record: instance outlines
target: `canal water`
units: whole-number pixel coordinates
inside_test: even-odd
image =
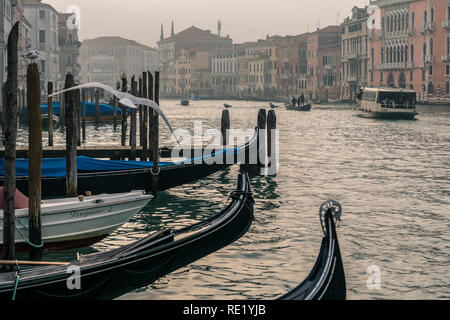
[[[450,107],[420,107],[417,121],[390,121],[366,119],[359,116],[359,112],[350,106],[319,105],[307,113],[277,109],[280,144],[280,168],[277,177],[257,177],[252,179],[256,219],[248,233],[237,242],[165,277],[150,286],[126,294],[119,299],[274,299],[298,285],[312,269],[320,247],[322,234],[318,216],[318,207],[327,199],[336,199],[343,205],[343,218],[338,231],[346,276],[349,299],[450,299]],[[101,251],[111,249],[140,238],[163,227],[179,228],[205,219],[220,212],[237,180],[238,166],[197,182],[161,193],[158,198],[119,230],[103,241],[81,252]],[[161,106],[174,127],[193,130],[194,121],[203,121],[203,130],[220,127],[220,120],[224,102],[230,104],[231,127],[237,129],[255,128],[258,110],[267,103],[238,101],[193,101],[189,107],[180,106],[179,101],[163,100]],[[88,127],[88,144],[117,144],[120,140],[120,129],[115,133],[109,123],[98,128]],[[370,265],[380,269],[380,288],[368,287]],[[73,257],[76,251],[50,253],[47,258]],[[162,145],[171,143],[169,130],[162,125]],[[56,143],[63,143],[63,135],[57,132]],[[22,132],[19,140],[24,143],[26,136]]]

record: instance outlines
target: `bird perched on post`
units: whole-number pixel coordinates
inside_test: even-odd
[[[34,50],[29,52],[22,56],[26,59],[29,59],[33,63],[35,59],[36,59],[40,56],[40,52],[36,50]]]
[[[227,109],[232,108],[232,106],[228,104],[224,104],[224,107]]]

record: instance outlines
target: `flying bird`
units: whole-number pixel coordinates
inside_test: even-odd
[[[32,64],[36,58],[37,59],[40,55],[40,52],[36,50],[34,50],[29,52],[22,56],[25,58],[31,60]]]
[[[53,97],[66,92],[79,89],[90,88],[100,88],[111,93],[119,99],[119,103],[129,108],[133,109],[137,109],[136,105],[142,105],[150,108],[154,110],[161,116],[168,126],[176,140],[179,143],[178,137],[176,135],[166,116],[157,104],[153,101],[149,99],[136,97],[128,93],[118,91],[109,86],[102,83],[94,82],[79,85],[53,93],[47,97]]]

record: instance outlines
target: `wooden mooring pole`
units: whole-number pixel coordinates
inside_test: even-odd
[[[136,152],[137,142],[136,138],[137,132],[137,112],[136,108],[131,110],[130,129],[130,143],[131,151],[130,160],[136,160]],[[131,85],[132,95],[137,96],[137,84],[135,80],[135,76],[133,75],[131,79]]]
[[[258,165],[261,169],[261,167],[265,167],[266,163],[267,156],[266,151],[266,142],[267,114],[265,109],[260,109],[258,115],[257,125],[259,129],[258,144]]]
[[[148,157],[149,157],[148,150],[148,109],[147,107],[143,107],[142,114],[143,115],[142,122],[142,150],[141,161],[147,161]],[[153,98],[148,96],[148,87],[154,86],[153,85],[153,80],[147,77],[147,73],[143,71],[142,75],[143,83],[143,98],[147,98],[151,99]]]
[[[121,144],[122,146],[126,146],[127,126],[127,109],[125,106],[121,105],[122,113],[122,125],[121,140]],[[127,78],[125,74],[124,74],[122,78],[122,92],[127,92]]]
[[[226,146],[230,142],[229,139],[230,121],[230,117],[229,110],[225,109],[227,110],[223,110],[222,114],[221,123],[222,143],[222,145]]]
[[[54,144],[53,139],[53,99],[52,97],[48,97],[48,145],[52,148]],[[53,84],[52,82],[48,82],[48,86],[47,91],[48,95],[51,95],[53,92]]]
[[[268,114],[267,123],[267,150],[268,168],[269,166],[268,175],[276,175],[278,168],[278,159],[277,140],[276,142],[277,136],[277,121],[276,114],[274,110],[270,110]]]
[[[99,89],[95,90],[95,125],[98,126],[100,122],[99,117]]]
[[[38,65],[34,63],[28,66],[27,73],[28,102],[29,102],[28,114],[29,140],[29,185],[28,189],[29,197],[29,241],[34,245],[30,246],[29,255],[30,260],[35,261],[41,260],[42,253],[40,248],[34,246],[38,246],[42,243],[41,222],[41,175],[42,141],[41,97],[40,94],[40,79]]]
[[[159,165],[159,115],[154,111],[152,117],[152,122],[150,128],[150,141],[149,139],[150,144],[151,156],[153,162],[152,190],[152,195],[157,196],[158,189]],[[160,74],[157,70],[155,73],[155,100],[154,98],[155,103],[159,105],[160,101],[159,95],[160,93]]]
[[[17,105],[18,75],[18,52],[19,22],[13,26],[8,38],[8,56],[7,79],[4,89],[3,102],[3,127],[5,138],[5,160],[3,197],[4,201],[3,206],[3,259],[7,260],[11,260],[15,259],[15,203],[16,177],[15,173],[16,169],[16,150],[18,110]],[[3,269],[9,270],[10,266]]]
[[[114,123],[113,126],[115,132],[117,129],[117,110],[118,100],[116,96],[114,96],[113,99],[113,121]]]
[[[81,113],[81,97],[80,90],[78,89],[74,91],[74,98],[76,117],[76,123],[77,141],[77,146],[81,146]]]
[[[139,139],[140,137],[139,144],[141,146],[143,146],[143,106],[141,105],[138,106],[139,110]],[[143,97],[143,82],[142,75],[139,75],[139,97]]]
[[[82,89],[82,104],[81,108],[82,108],[81,112],[82,122],[82,139],[84,143],[86,140],[86,90],[84,89]]]
[[[67,91],[65,94],[66,127],[66,193],[67,197],[77,197],[77,137],[76,110],[74,98],[74,91]],[[73,87],[74,83],[73,74],[67,73],[65,81],[65,89]]]

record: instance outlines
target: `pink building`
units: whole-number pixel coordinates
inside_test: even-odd
[[[450,99],[450,2],[445,0],[380,0],[371,2],[381,8],[380,28],[369,32],[369,36],[371,48],[370,53],[369,86],[385,86],[403,88],[410,88],[416,91],[421,100],[432,102]]]
[[[340,99],[341,83],[341,77],[340,73],[341,67],[341,26],[330,26],[322,29],[319,29],[308,36],[307,43],[307,100],[319,100],[323,101]]]

